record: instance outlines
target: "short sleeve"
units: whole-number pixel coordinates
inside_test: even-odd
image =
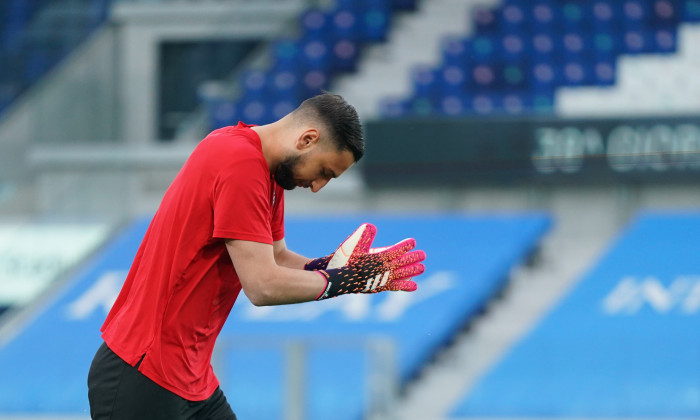
[[[272,244],[270,189],[269,171],[258,159],[250,158],[244,158],[228,165],[216,175],[212,197],[212,204],[214,216],[214,222],[213,237],[246,240]]]

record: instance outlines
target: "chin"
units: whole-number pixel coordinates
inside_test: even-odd
[[[293,190],[297,188],[297,184],[291,183],[282,183],[284,184],[279,184],[283,189],[289,191]]]

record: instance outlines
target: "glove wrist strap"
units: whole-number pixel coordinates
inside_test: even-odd
[[[317,270],[319,271],[314,271],[323,277],[326,282],[326,284],[324,288],[321,292],[315,299],[317,301],[323,300],[332,297],[330,294],[331,289],[333,285],[334,284],[330,281],[330,277],[329,275],[326,271],[322,270]]]

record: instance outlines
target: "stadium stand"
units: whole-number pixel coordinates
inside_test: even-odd
[[[433,115],[495,115],[552,114],[555,110],[555,94],[559,88],[594,86],[604,89],[618,82],[618,59],[628,55],[671,54],[677,52],[677,35],[679,24],[686,22],[697,23],[700,19],[700,3],[695,0],[621,1],[538,1],[506,0],[494,8],[478,8],[472,17],[476,25],[473,34],[467,37],[453,36],[444,38],[441,63],[435,67],[428,65],[412,69],[413,93],[407,97],[383,100],[381,114],[386,118]]]
[[[686,76],[696,61],[682,53],[694,44],[694,36],[682,35],[700,21],[700,2],[693,0],[560,1],[540,0],[533,2],[510,0],[491,5],[470,7],[464,26],[474,29],[466,35],[443,34],[439,63],[427,63],[397,72],[411,72],[411,81],[401,96],[375,98],[381,118],[399,118],[415,116],[533,115],[598,115],[621,109],[628,114],[641,111],[652,113],[662,109],[668,113],[694,111],[700,108],[695,95],[673,95],[688,83],[693,93],[698,87]],[[235,79],[225,93],[216,89],[201,89],[202,102],[209,113],[208,129],[243,121],[263,124],[284,115],[297,103],[322,89],[334,89],[338,80],[356,72],[367,49],[386,42],[401,12],[419,15],[424,7],[415,0],[363,0],[327,2],[328,8],[312,7],[300,15],[295,28],[268,45],[265,60],[230,69]],[[3,43],[0,53],[0,108],[5,107],[56,64],[109,16],[111,0],[68,0],[48,2],[14,0],[3,4],[5,19]],[[667,70],[668,60],[680,54],[687,63],[670,72],[667,83],[658,83],[659,62]],[[641,82],[653,87],[640,93],[638,87]]]
[[[679,31],[700,21],[700,3],[696,0],[561,1],[543,0],[538,1],[506,0],[494,6],[476,7],[466,19],[473,20],[474,30],[468,35],[444,35],[441,44],[441,61],[436,65],[426,63],[411,68],[411,93],[400,97],[384,97],[378,106],[381,118],[401,118],[417,116],[526,115],[596,113],[596,103],[609,103],[610,95],[626,97],[616,93],[616,85],[621,79],[620,68],[632,66],[650,69],[640,74],[654,74],[654,64],[637,66],[651,57],[672,56],[679,51]],[[396,6],[389,1],[339,2],[338,7],[328,10],[312,9],[300,17],[300,35],[289,39],[280,39],[271,49],[271,66],[266,69],[252,69],[242,72],[238,83],[241,93],[237,99],[212,96],[204,98],[210,110],[212,128],[241,121],[268,122],[288,112],[294,103],[334,84],[340,74],[356,71],[361,50],[369,45],[386,40]],[[632,113],[643,104],[654,111],[654,98],[669,96],[667,91],[653,90],[642,101],[626,98]],[[699,104],[684,101],[679,110],[697,109]],[[587,101],[578,101],[581,96],[601,96]],[[688,79],[685,66],[679,83]],[[578,93],[585,87],[594,93]],[[666,106],[669,111],[678,112],[676,108]],[[559,99],[567,104],[558,107]]]
[[[241,295],[222,333],[214,361],[224,388],[241,418],[272,419],[283,418],[285,373],[283,360],[287,343],[296,341],[307,347],[308,387],[303,393],[309,396],[307,411],[309,419],[360,419],[370,408],[372,391],[364,369],[372,361],[366,348],[379,338],[393,343],[398,383],[404,383],[419,372],[441,348],[503,288],[513,267],[526,261],[551,223],[550,217],[542,213],[515,213],[498,215],[475,215],[443,214],[395,217],[367,214],[348,217],[290,218],[286,224],[289,246],[309,255],[325,254],[337,246],[335,238],[347,236],[360,222],[373,221],[379,228],[378,242],[386,243],[401,240],[408,228],[431,257],[417,293],[350,297],[287,307],[256,308]],[[142,219],[133,223],[84,265],[48,304],[43,305],[30,317],[33,321],[16,330],[12,339],[0,343],[0,415],[78,415],[86,411],[85,376],[93,353],[99,344],[99,328],[108,308],[115,298],[150,219]],[[308,235],[311,230],[325,233],[315,238]],[[346,393],[344,387],[352,387],[356,392]]]
[[[700,25],[696,24],[680,24],[676,35],[677,54],[645,54],[622,56],[617,60],[616,77],[617,82],[614,86],[566,87],[558,89],[555,96],[556,114],[563,117],[577,116],[590,117],[612,115],[626,115],[633,116],[646,115],[667,116],[691,114],[700,110],[700,81],[692,76],[700,63]]]
[[[696,418],[700,410],[700,360],[697,356],[700,303],[700,265],[697,258],[700,247],[695,239],[700,233],[700,217],[697,212],[644,212],[639,214],[600,260],[539,324],[505,355],[471,390],[467,391],[452,412],[452,418],[482,417],[515,418]]]
[[[385,41],[390,27],[393,13],[399,10],[414,10],[417,4],[416,0],[338,0],[328,8],[312,7],[299,16],[298,28],[288,36],[272,42],[268,53],[268,65],[263,68],[252,68],[242,72],[237,82],[240,92],[237,98],[221,98],[217,94],[209,95],[205,94],[203,98],[210,110],[211,126],[216,127],[235,124],[239,119],[254,124],[266,123],[278,119],[293,109],[297,103],[324,90],[328,90],[333,78],[339,74],[355,71],[362,48],[369,44]]]
[[[0,3],[0,113],[62,60],[85,39],[90,33],[107,19],[111,0],[7,0]]]

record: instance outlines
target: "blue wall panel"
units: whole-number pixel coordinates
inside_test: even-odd
[[[101,342],[99,329],[106,315],[105,306],[111,306],[119,290],[135,254],[148,222],[144,219],[130,226],[117,236],[96,256],[83,267],[57,294],[54,299],[38,309],[31,317],[27,326],[19,331],[15,338],[0,348],[0,413],[88,413],[87,392],[87,373],[92,359]]]
[[[219,339],[214,364],[228,398],[241,418],[280,419],[283,412],[285,355],[281,349],[287,338],[308,340],[307,373],[308,419],[358,419],[367,404],[366,375],[373,363],[363,350],[369,337],[384,337],[395,343],[400,377],[405,380],[418,372],[440,346],[450,339],[502,286],[512,266],[524,260],[551,223],[549,217],[542,214],[523,214],[492,216],[441,214],[397,217],[370,215],[329,218],[290,218],[287,222],[287,242],[290,248],[310,256],[329,255],[361,222],[373,222],[379,227],[376,245],[387,245],[413,235],[428,255],[426,273],[417,279],[420,287],[413,293],[343,296],[322,302],[263,308],[253,307],[242,293]],[[88,414],[86,378],[91,359],[100,343],[99,329],[119,290],[150,219],[135,222],[114,238],[76,273],[55,296],[30,317],[30,322],[0,349],[0,414]]]
[[[700,215],[679,213],[665,214],[646,213],[639,216],[621,236],[617,242],[567,296],[468,393],[453,411],[454,417],[483,416],[513,417],[640,418],[675,418],[700,417],[700,240]]]
[[[397,368],[400,380],[405,381],[420,371],[441,346],[451,339],[468,320],[480,311],[488,300],[504,286],[511,268],[520,263],[527,257],[549,226],[550,219],[541,213],[497,216],[466,216],[453,215],[392,217],[366,216],[343,219],[297,219],[288,224],[287,239],[290,249],[298,249],[308,255],[326,255],[337,247],[339,238],[344,238],[362,222],[369,221],[378,226],[378,235],[374,245],[387,245],[397,242],[410,234],[427,254],[426,273],[417,279],[419,285],[416,293],[384,293],[375,295],[343,296],[325,301],[267,308],[255,308],[242,297],[236,305],[223,332],[235,350],[228,353],[233,360],[247,359],[256,349],[244,350],[236,347],[273,338],[280,342],[278,359],[283,358],[284,339],[306,337],[314,354],[308,359],[308,419],[359,419],[367,402],[364,393],[365,373],[373,370],[372,353],[362,350],[370,337],[387,337],[395,344]],[[284,409],[279,399],[262,392],[253,391],[244,395],[228,397],[237,405],[242,417],[278,419]],[[227,382],[243,382],[258,389],[274,388],[286,379],[281,369],[268,385],[263,379],[224,368]],[[276,416],[264,417],[259,410],[277,406]],[[333,342],[342,343],[346,348],[341,358]]]

